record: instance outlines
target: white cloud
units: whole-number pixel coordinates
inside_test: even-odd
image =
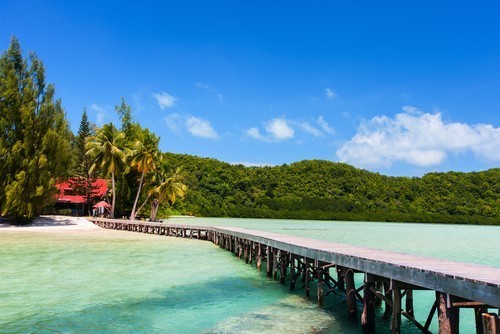
[[[275,118],[264,122],[264,134],[256,127],[249,128],[246,132],[247,136],[254,139],[270,142],[277,142],[294,138],[296,135],[296,130],[300,130],[302,132],[315,137],[322,137],[326,135],[332,135],[335,133],[333,128],[331,128],[321,115],[317,120],[312,123],[308,122],[293,120],[288,120],[283,117],[281,118]]]
[[[165,124],[172,132],[179,133],[183,131],[187,131],[192,135],[198,137],[213,139],[217,139],[220,137],[215,130],[214,130],[209,121],[201,118],[189,115],[185,115],[177,113],[173,113],[168,115],[164,118]]]
[[[158,104],[161,110],[168,108],[173,107],[178,99],[171,95],[165,92],[161,92],[159,93],[153,93],[153,95],[157,101]]]
[[[323,135],[322,131],[312,126],[308,123],[306,122],[302,122],[304,123],[299,123],[300,128],[305,132],[310,134],[316,137],[320,137]]]
[[[440,113],[431,114],[422,112],[413,106],[405,106],[402,113],[397,114],[394,118],[383,116],[374,117],[369,121],[361,124],[356,134],[337,151],[337,155],[342,161],[365,167],[390,166],[396,162],[402,162],[417,166],[424,167],[439,165],[444,162],[449,153],[471,152],[484,159],[495,161],[500,161],[500,128],[482,124],[472,125],[461,123],[444,123]]]
[[[332,99],[336,97],[337,95],[332,89],[328,88],[325,89],[325,94],[327,98],[328,99]]]
[[[322,137],[326,135],[331,135],[335,134],[335,132],[333,128],[329,126],[328,121],[327,123],[323,117],[324,116],[319,116],[317,120],[315,121],[316,125],[317,126],[314,126],[307,122],[299,122],[297,123],[300,129],[307,133],[312,135],[316,137]]]
[[[96,125],[100,126],[104,124],[105,119],[109,117],[109,113],[106,108],[98,105],[94,103],[90,105],[90,109],[96,113]]]
[[[261,140],[265,140],[265,139],[261,134],[258,128],[254,127],[252,127],[246,131],[246,134],[252,138],[254,139]]]
[[[271,135],[273,139],[280,141],[290,139],[294,137],[295,131],[287,123],[286,119],[282,118],[276,118],[267,122],[265,126],[266,131]]]
[[[171,131],[178,133],[183,126],[183,118],[180,114],[176,113],[174,113],[166,116],[164,119],[167,126]]]
[[[320,126],[324,133],[332,135],[335,134],[335,130],[331,127],[329,125],[324,119],[323,116],[319,116],[317,120],[318,125]]]
[[[186,119],[185,125],[188,131],[194,136],[213,139],[218,139],[218,135],[212,127],[209,121],[197,117],[191,116]]]

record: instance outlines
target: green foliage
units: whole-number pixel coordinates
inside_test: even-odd
[[[23,59],[21,48],[17,39],[13,38],[9,48],[0,59],[0,188],[5,191],[0,192],[0,209],[2,213],[18,217],[32,218],[53,202],[56,190],[55,185],[57,179],[66,177],[71,168],[72,160],[71,134],[60,101],[55,99],[55,91],[54,86],[45,84],[45,70],[43,64],[34,54],[30,54],[29,59]]]
[[[93,162],[90,170],[91,174],[95,170],[99,170],[104,177],[111,177],[112,185],[112,194],[111,213],[110,217],[114,219],[114,213],[116,201],[116,196],[115,175],[127,167],[127,149],[125,146],[125,137],[124,133],[120,131],[111,123],[102,126],[95,135],[89,138],[86,143],[87,155],[93,159]]]
[[[86,154],[86,143],[89,138],[95,134],[88,120],[86,109],[84,109],[77,135],[74,139],[74,144],[76,160],[76,165],[72,177],[71,186],[75,193],[82,195],[86,198],[87,206],[86,214],[91,215],[91,204],[92,195],[96,188],[93,184],[97,177],[97,173],[95,171],[91,171],[92,167],[92,158]]]
[[[436,223],[500,224],[500,169],[492,169],[484,172],[472,173],[430,173],[421,178],[389,177],[355,168],[346,164],[317,160],[303,161],[287,165],[271,167],[247,167],[240,165],[232,165],[212,159],[167,153],[165,160],[172,170],[178,166],[184,166],[184,180],[189,189],[186,197],[178,201],[176,208],[181,214],[191,214],[203,216],[348,220],[381,221],[395,221]]]
[[[138,203],[145,175],[150,172],[154,172],[161,160],[161,155],[158,147],[160,139],[148,130],[146,129],[137,134],[139,140],[134,145],[134,150],[131,159],[130,165],[141,175],[137,192],[130,217],[131,221],[135,219],[137,204]]]

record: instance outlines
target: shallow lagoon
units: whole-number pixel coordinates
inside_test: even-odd
[[[314,301],[303,299],[303,290],[299,289],[293,294],[286,287],[266,278],[264,274],[208,242],[173,238],[120,231],[99,230],[75,233],[27,232],[0,232],[0,276],[2,280],[0,287],[0,327],[3,332],[23,332],[46,333],[50,332],[165,333],[278,333],[360,333],[359,324],[345,317],[345,307],[341,297],[329,298],[325,309],[316,308]],[[498,257],[499,251],[500,229],[495,227],[321,222],[177,218],[170,222],[215,225],[235,225],[278,232],[386,249],[445,257],[457,260],[500,266]],[[416,312],[425,318],[433,293],[422,292],[422,298],[416,297]],[[471,316],[463,312],[462,317],[462,332],[472,329]],[[379,319],[377,325],[383,332],[389,324]],[[437,239],[448,246],[444,248],[435,245]],[[403,234],[403,240],[395,241],[392,236]],[[406,332],[415,332],[412,327],[404,326]],[[481,242],[477,243],[474,237],[476,233]],[[429,235],[437,235],[431,241]]]

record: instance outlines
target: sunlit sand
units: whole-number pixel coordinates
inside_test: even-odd
[[[32,224],[19,226],[4,224],[0,224],[0,233],[3,231],[10,231],[14,230],[17,232],[59,232],[82,231],[99,230],[101,229],[85,218],[79,217],[57,216],[51,216],[47,215],[35,219]]]

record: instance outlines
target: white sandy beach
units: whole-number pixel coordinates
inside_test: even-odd
[[[0,224],[0,234],[2,231],[35,232],[55,232],[78,231],[100,230],[100,228],[88,220],[84,217],[73,217],[65,216],[47,215],[35,219],[32,224],[19,226],[4,224]]]

